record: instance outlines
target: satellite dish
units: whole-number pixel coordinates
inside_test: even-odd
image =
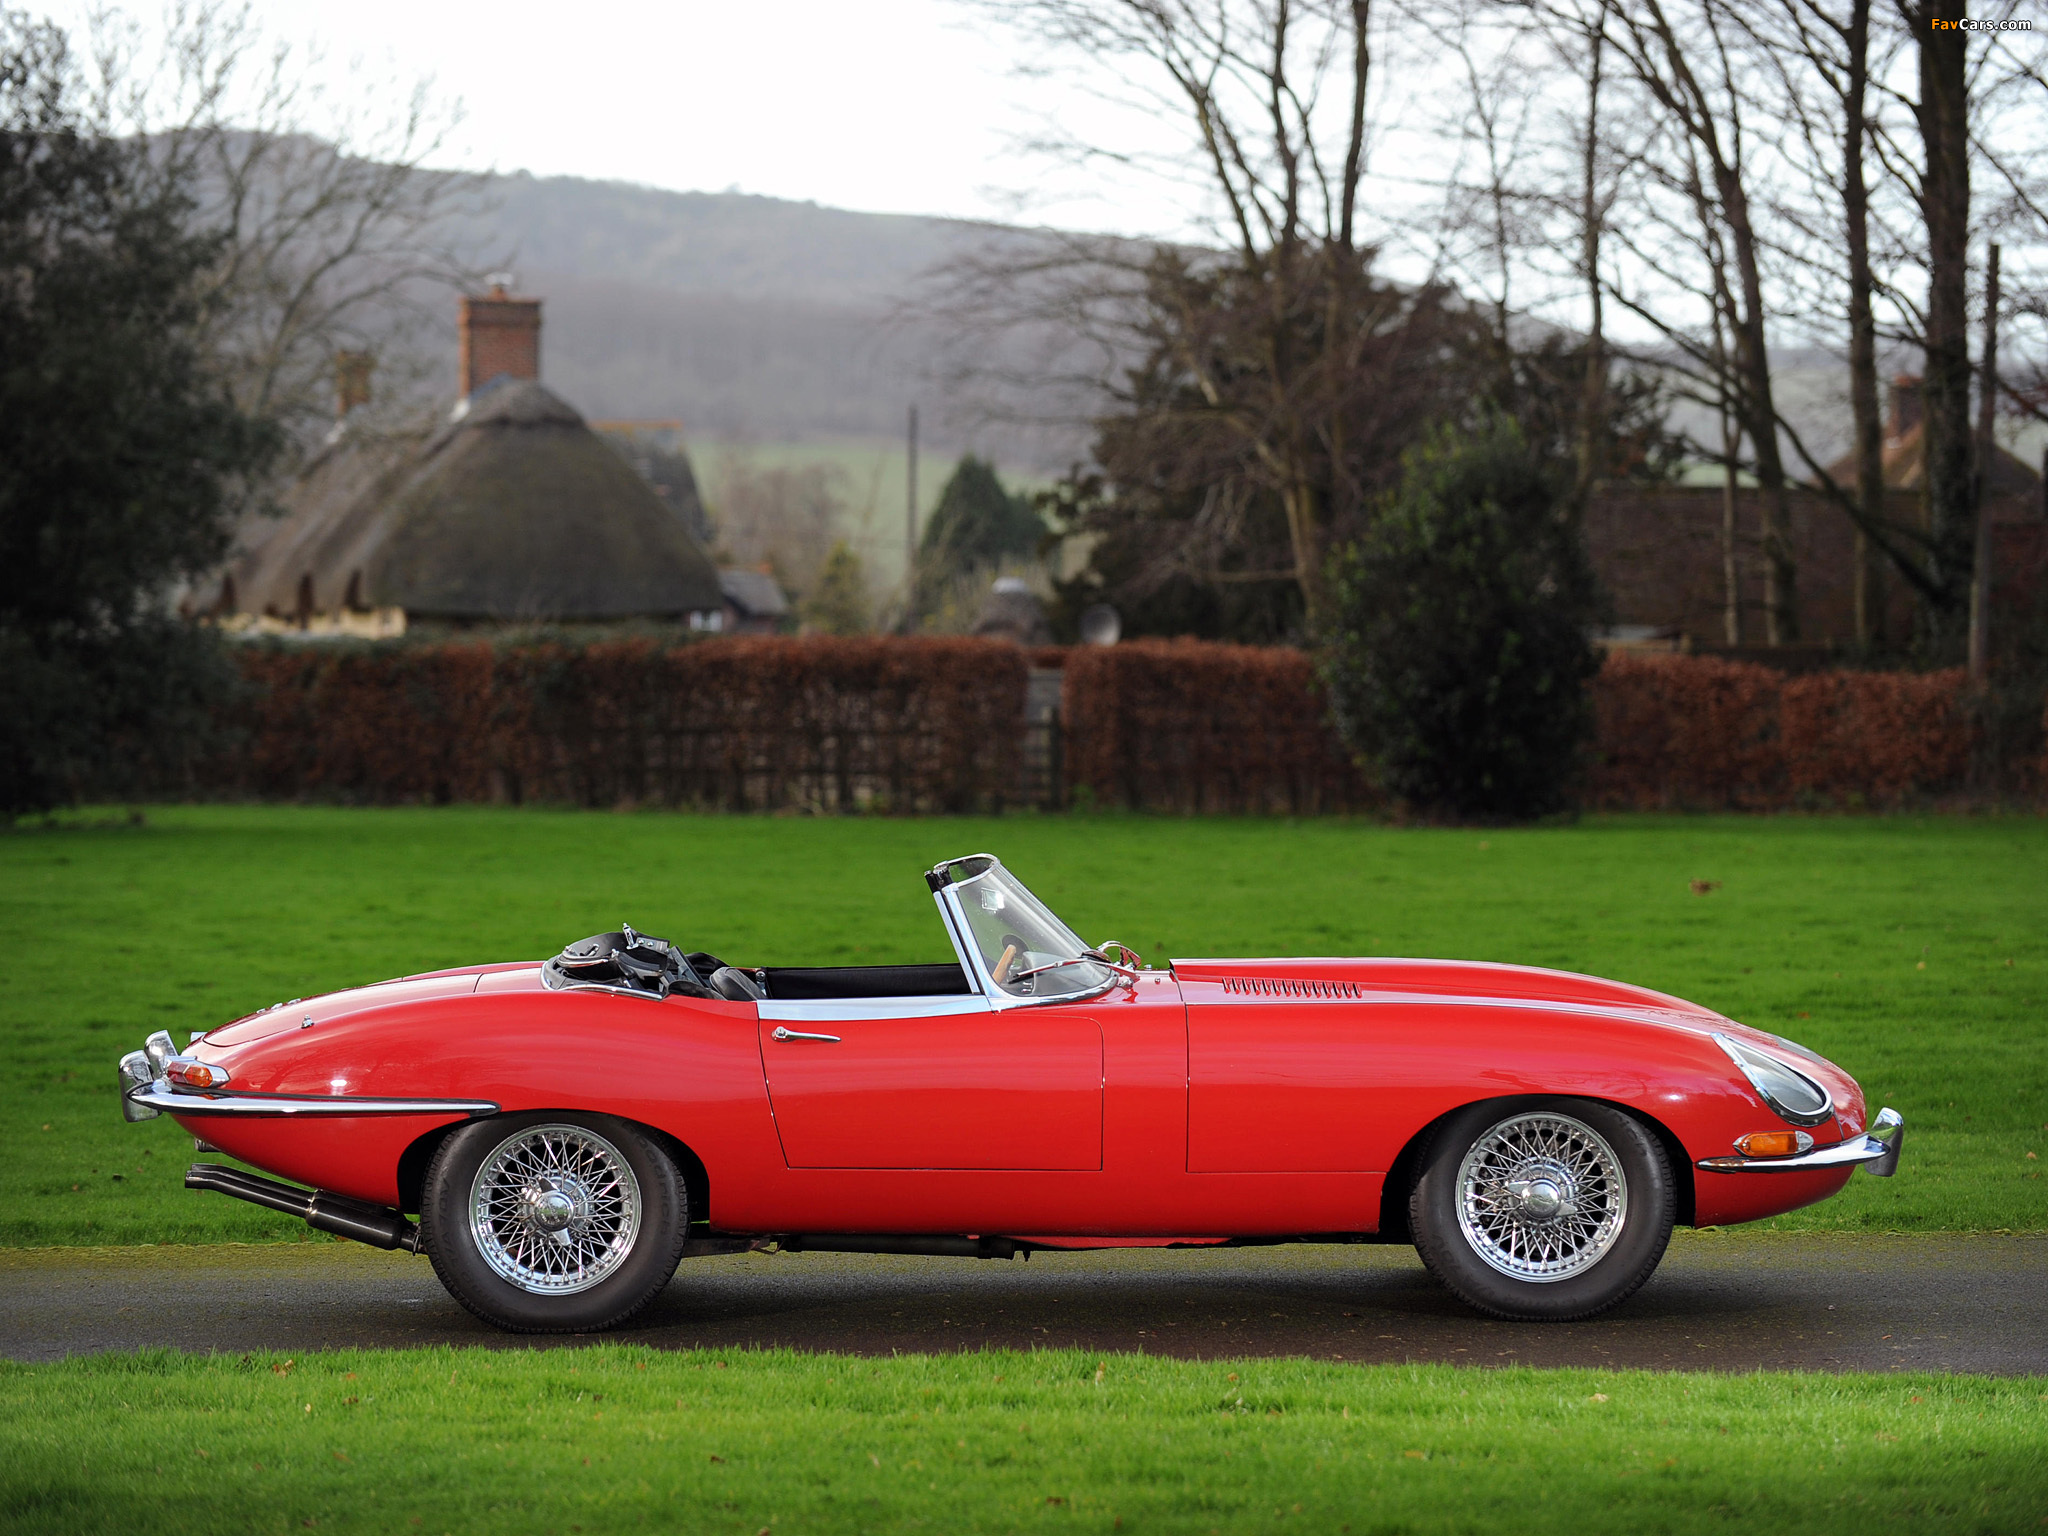
[[[1118,642],[1121,632],[1121,619],[1113,606],[1104,603],[1092,605],[1081,613],[1079,620],[1079,632],[1083,643],[1096,646],[1110,646]]]

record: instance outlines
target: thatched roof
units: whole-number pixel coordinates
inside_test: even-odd
[[[717,573],[691,532],[626,462],[590,430],[576,411],[535,381],[498,384],[473,398],[470,410],[429,436],[375,438],[345,431],[309,464],[286,498],[287,516],[232,572],[235,609],[255,613],[398,607],[414,618],[470,620],[593,620],[717,611],[723,604]]]

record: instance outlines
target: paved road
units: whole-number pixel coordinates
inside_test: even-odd
[[[1583,1324],[1523,1325],[1477,1319],[1429,1282],[1412,1250],[1387,1246],[1039,1254],[1027,1262],[818,1254],[733,1256],[687,1260],[663,1297],[618,1338],[665,1347],[777,1346],[876,1353],[1052,1345],[1201,1357],[1292,1354],[1364,1362],[1413,1361],[1733,1370],[1921,1370],[2048,1374],[2048,1237],[1866,1237],[1680,1233],[1656,1278],[1620,1310]],[[441,1344],[527,1346],[476,1322],[443,1293],[426,1260],[337,1242],[286,1246],[0,1251],[0,1355],[29,1361],[152,1345],[223,1351]]]

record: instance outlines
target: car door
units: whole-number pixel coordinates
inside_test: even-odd
[[[1100,1025],[1084,1010],[1055,1007],[994,1009],[985,997],[957,997],[761,1002],[760,1045],[770,1104],[786,1162],[792,1169],[1093,1170],[1102,1168],[1103,1044]]]

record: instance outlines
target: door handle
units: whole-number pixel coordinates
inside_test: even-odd
[[[772,1033],[771,1038],[776,1041],[807,1040],[834,1043],[840,1043],[841,1037],[829,1034],[793,1031],[779,1025]]]

